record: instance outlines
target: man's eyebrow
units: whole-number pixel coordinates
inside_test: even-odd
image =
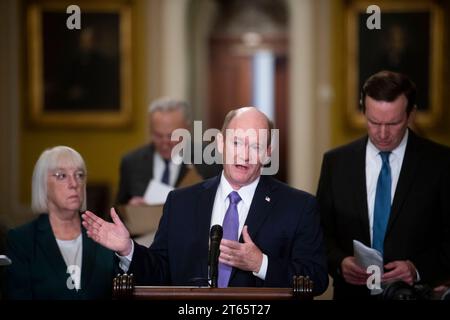
[[[401,123],[403,119],[401,119],[389,122],[385,122],[385,123],[375,120],[368,118],[367,119],[368,121],[374,124],[378,124],[393,125]]]

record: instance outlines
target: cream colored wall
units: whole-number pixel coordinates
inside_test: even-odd
[[[314,176],[313,172],[314,162],[313,153],[315,140],[313,136],[314,122],[315,87],[314,79],[316,58],[315,60],[314,44],[315,38],[313,33],[314,27],[314,6],[312,1],[302,1],[292,0],[288,2],[290,7],[289,26],[289,41],[290,85],[289,110],[290,114],[289,121],[290,134],[289,147],[289,183],[294,186],[310,192],[314,192],[313,188],[314,182]]]
[[[187,39],[189,55],[188,76],[188,81],[187,85],[193,111],[193,118],[197,120],[203,120],[204,128],[209,128],[208,120],[210,117],[208,105],[209,97],[205,93],[209,92],[209,67],[207,62],[209,55],[209,36],[213,29],[214,19],[217,12],[217,8],[215,3],[209,0],[197,0],[189,2],[188,11],[188,28],[189,38]]]
[[[289,183],[293,186],[315,194],[317,187],[317,183],[323,151],[329,147],[329,110],[333,95],[330,83],[330,57],[328,41],[330,40],[329,22],[330,0],[311,1],[305,0],[300,1],[291,0],[287,1],[290,13],[289,19],[289,44],[290,84],[289,111],[290,115],[289,168]]]
[[[187,7],[189,0],[167,0],[161,2],[162,28],[162,36],[161,41],[162,51],[161,62],[163,66],[162,71],[162,79],[163,83],[162,94],[166,96],[170,96],[182,99],[187,99],[187,74],[188,70],[187,33]]]

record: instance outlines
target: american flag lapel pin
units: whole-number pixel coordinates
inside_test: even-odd
[[[271,200],[269,196],[266,196],[265,199],[265,201],[270,202]]]

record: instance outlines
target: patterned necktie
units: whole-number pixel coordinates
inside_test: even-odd
[[[383,254],[384,244],[384,240],[387,226],[391,209],[391,170],[389,160],[390,152],[379,152],[382,160],[382,168],[381,168],[377,183],[374,209],[373,226],[373,248],[379,251]]]
[[[241,199],[239,195],[236,191],[232,191],[229,196],[230,203],[225,215],[223,222],[223,239],[238,241],[239,219],[237,205]],[[219,266],[218,285],[219,288],[224,288],[228,286],[229,279],[231,274],[232,267],[228,265],[219,262]]]
[[[161,181],[161,182],[165,184],[170,185],[169,181],[170,171],[169,167],[170,165],[170,160],[164,159],[165,165],[165,167]]]

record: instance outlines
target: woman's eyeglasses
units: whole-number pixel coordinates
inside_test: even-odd
[[[63,182],[67,182],[69,178],[69,174],[61,171],[58,171],[54,173],[51,175],[55,177],[57,181]],[[73,174],[73,177],[77,182],[84,183],[86,179],[86,173],[82,171],[78,171]]]

